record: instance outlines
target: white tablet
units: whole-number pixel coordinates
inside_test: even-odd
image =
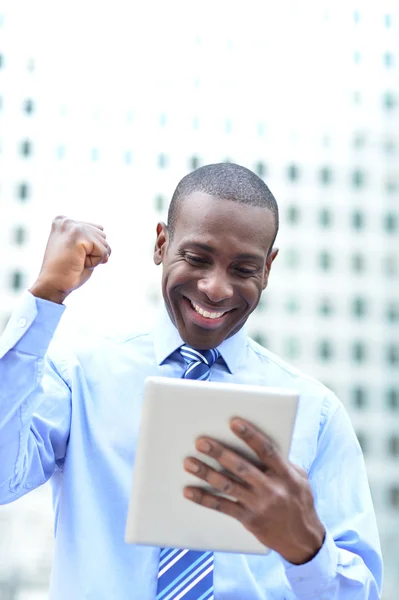
[[[229,420],[236,415],[249,420],[274,439],[284,456],[288,457],[298,402],[298,393],[294,391],[260,386],[221,383],[159,377],[151,377],[146,381],[129,508],[125,536],[126,543],[166,547],[228,552],[265,554],[269,551],[240,523],[231,517],[196,504],[183,497],[184,485],[198,485],[206,486],[205,482],[186,472],[183,467],[185,456],[195,456],[217,468],[219,463],[195,451],[195,439],[201,435],[211,436],[256,461],[255,455],[248,446],[233,434],[229,427]]]

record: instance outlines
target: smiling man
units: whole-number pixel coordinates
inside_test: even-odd
[[[154,262],[162,267],[162,291],[165,305],[153,330],[126,335],[126,339],[83,346],[70,354],[50,342],[63,312],[65,297],[88,280],[97,265],[107,262],[111,251],[102,226],[55,218],[38,279],[20,301],[0,342],[0,502],[11,502],[49,479],[53,487],[56,529],[55,550],[50,596],[54,599],[183,600],[338,600],[378,600],[380,591],[382,567],[378,536],[362,454],[342,404],[326,387],[297,371],[247,337],[244,325],[266,289],[272,264],[277,255],[274,243],[278,228],[278,211],[275,199],[263,181],[243,166],[222,163],[203,167],[184,177],[177,187],[169,207],[168,224],[158,223]],[[241,522],[261,543],[273,550],[267,557],[129,546],[123,540],[144,383],[149,374],[296,388],[301,395],[289,461],[284,459],[268,437],[240,417],[232,420],[230,428],[256,452],[263,467],[257,467],[206,435],[196,441],[197,450],[216,459],[224,469],[219,473],[192,456],[181,466],[210,484],[209,492],[196,485],[184,489],[186,498],[211,510],[218,510]]]

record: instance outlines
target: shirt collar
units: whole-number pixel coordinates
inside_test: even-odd
[[[153,336],[156,360],[158,365],[163,364],[169,356],[181,346],[184,342],[180,336],[178,331],[171,320],[164,305],[163,305],[153,331]],[[236,370],[244,352],[247,335],[244,326],[236,334],[225,340],[217,347],[230,373],[234,373]]]

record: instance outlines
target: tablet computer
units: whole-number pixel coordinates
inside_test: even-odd
[[[221,468],[216,461],[196,451],[195,440],[200,435],[211,436],[247,457],[256,464],[259,460],[249,447],[233,434],[229,427],[230,418],[237,416],[249,420],[272,437],[284,456],[288,457],[298,402],[297,391],[260,386],[157,377],[146,379],[140,428],[137,445],[131,494],[125,533],[125,542],[134,544],[226,552],[265,554],[269,551],[239,522],[231,517],[196,504],[183,497],[184,485],[197,485],[206,487],[207,483],[184,471],[183,462],[186,456],[195,456],[216,468]]]

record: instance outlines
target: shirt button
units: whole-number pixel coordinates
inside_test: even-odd
[[[26,318],[22,317],[18,320],[18,326],[22,328],[24,328],[25,327],[27,323]]]

